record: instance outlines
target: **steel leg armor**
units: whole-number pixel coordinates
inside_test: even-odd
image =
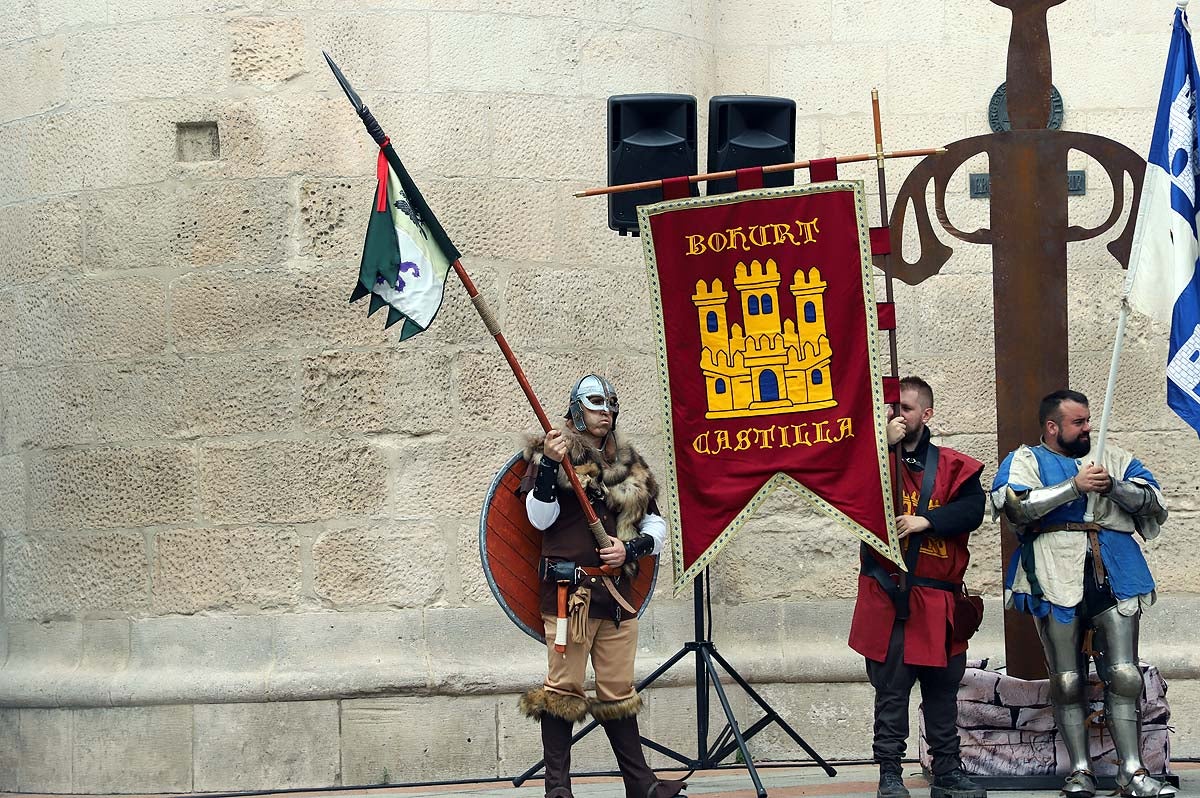
[[[1064,794],[1071,798],[1089,798],[1096,792],[1096,782],[1091,770],[1088,752],[1086,684],[1087,659],[1082,650],[1083,622],[1077,617],[1066,624],[1056,621],[1052,613],[1035,620],[1045,656],[1049,675],[1050,689],[1056,722],[1069,756],[1072,771],[1063,788]]]
[[[1119,759],[1119,766],[1116,780],[1122,795],[1143,798],[1154,796],[1175,796],[1175,788],[1151,778],[1140,758],[1140,726],[1139,703],[1142,691],[1142,678],[1138,663],[1137,645],[1140,613],[1129,616],[1122,615],[1115,606],[1093,617],[1092,623],[1097,632],[1097,649],[1103,653],[1097,657],[1098,671],[1105,684],[1105,708],[1106,722]]]

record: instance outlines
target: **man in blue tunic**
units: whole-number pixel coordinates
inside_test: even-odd
[[[1098,788],[1088,755],[1086,683],[1088,656],[1083,649],[1084,634],[1091,628],[1098,672],[1105,685],[1105,718],[1120,762],[1116,779],[1124,797],[1175,796],[1175,789],[1152,778],[1140,760],[1138,703],[1143,688],[1137,649],[1139,615],[1155,601],[1155,584],[1134,533],[1148,540],[1157,536],[1168,514],[1161,491],[1151,472],[1129,453],[1108,444],[1099,464],[1089,457],[1091,423],[1086,395],[1064,389],[1044,397],[1038,410],[1043,439],[1037,447],[1022,446],[1004,458],[990,492],[994,514],[1004,513],[1013,525],[1021,544],[1010,564],[1006,580],[1007,606],[1033,615],[1045,653],[1056,722],[1072,764],[1062,792],[1069,798],[1089,798]]]

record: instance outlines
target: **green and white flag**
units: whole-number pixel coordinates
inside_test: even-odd
[[[440,308],[449,269],[459,254],[440,226],[386,139],[378,156],[376,194],[366,236],[358,281],[351,296],[351,303],[370,295],[368,316],[383,308],[388,308],[387,328],[401,322],[400,341],[405,340],[428,328]]]

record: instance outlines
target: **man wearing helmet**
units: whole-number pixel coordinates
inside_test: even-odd
[[[540,722],[545,762],[546,798],[570,798],[570,744],[573,724],[591,714],[604,727],[623,777],[627,798],[667,798],[681,794],[685,782],[658,780],[647,764],[641,746],[637,715],[642,703],[633,683],[638,621],[632,605],[631,583],[640,558],[660,552],[668,529],[656,506],[657,485],[647,463],[615,429],[620,405],[610,382],[592,373],[579,380],[570,394],[565,425],[530,443],[525,454],[529,464],[521,489],[527,491],[526,508],[531,525],[542,531],[541,606],[548,650],[548,673],[543,685],[526,693],[519,702],[522,712]],[[599,549],[584,512],[560,463],[568,456],[612,545]],[[596,676],[596,697],[590,698],[582,690],[589,656]],[[560,618],[558,593],[564,579],[569,580],[566,618]],[[603,565],[614,575],[605,577],[599,571]]]

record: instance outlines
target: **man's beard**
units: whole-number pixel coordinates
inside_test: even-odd
[[[1070,442],[1065,441],[1060,430],[1057,436],[1057,443],[1061,450],[1073,458],[1081,458],[1087,455],[1090,451],[1090,436],[1087,437],[1081,436]]]

